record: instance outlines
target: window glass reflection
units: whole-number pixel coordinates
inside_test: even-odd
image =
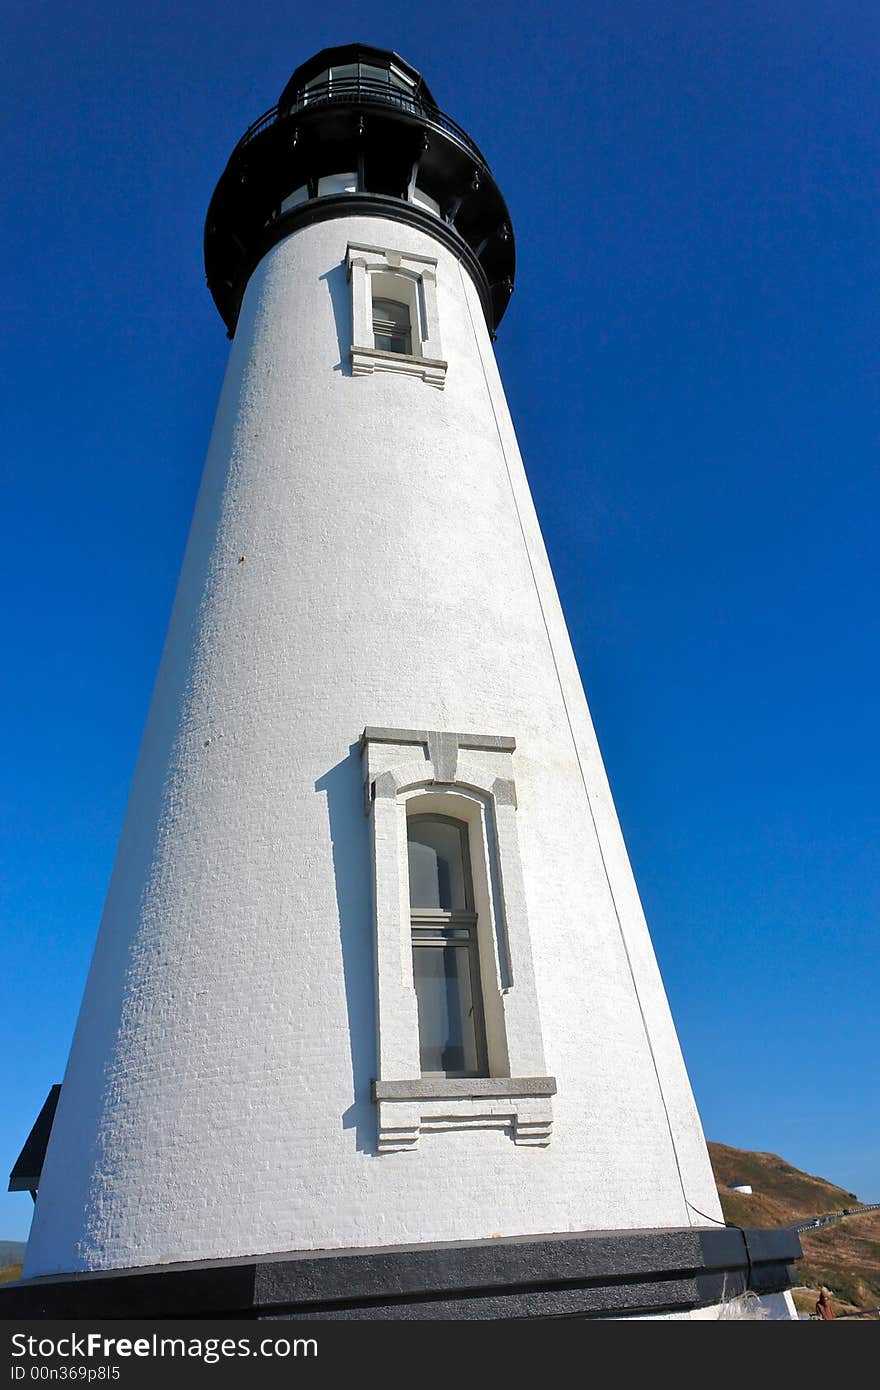
[[[421,944],[414,938],[413,961],[414,979],[418,1008],[421,1070],[423,1074],[473,1074],[479,1069],[473,1011],[470,948],[467,944]]]
[[[418,815],[408,821],[410,896],[412,908],[431,908],[451,911],[466,910],[468,906],[465,875],[462,830],[458,822]]]

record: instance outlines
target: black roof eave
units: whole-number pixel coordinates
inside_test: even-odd
[[[51,1087],[46,1099],[10,1174],[8,1186],[8,1192],[27,1191],[35,1192],[38,1188],[44,1160],[61,1089],[61,1084],[56,1084]]]

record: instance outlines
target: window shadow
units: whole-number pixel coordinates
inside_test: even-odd
[[[349,283],[347,264],[341,263],[332,268],[319,278],[327,285],[334,317],[337,340],[340,359],[333,369],[351,376],[352,318],[351,289]]]
[[[365,1153],[377,1154],[377,1118],[370,1090],[377,1070],[373,934],[372,873],[368,822],[363,809],[363,779],[359,743],[351,745],[348,756],[316,781],[315,790],[326,795],[336,892],[350,1044],[354,1102],[342,1115],[343,1128],[355,1130],[357,1149]]]

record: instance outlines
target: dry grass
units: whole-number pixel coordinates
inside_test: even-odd
[[[801,1219],[841,1210],[858,1202],[854,1194],[795,1168],[776,1155],[742,1150],[710,1142],[709,1151],[726,1221],[745,1227],[788,1227]],[[839,1224],[800,1234],[805,1258],[797,1264],[798,1277],[811,1290],[795,1298],[800,1311],[813,1312],[820,1285],[826,1285],[834,1295],[836,1311],[841,1312],[880,1306],[880,1212],[849,1218]],[[752,1195],[730,1192],[728,1185],[732,1182],[750,1183],[754,1190]]]

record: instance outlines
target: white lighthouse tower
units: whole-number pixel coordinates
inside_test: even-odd
[[[210,204],[204,241],[209,284],[233,344],[103,919],[41,1175],[19,1306],[41,1312],[194,1311],[256,1316],[439,1317],[691,1315],[718,1302],[722,1287],[786,1288],[793,1237],[725,1231],[701,1129],[563,619],[491,346],[513,286],[514,240],[506,204],[479,149],[436,104],[422,76],[393,53],[358,45],[324,51],[296,70],[277,105],[239,141]]]

